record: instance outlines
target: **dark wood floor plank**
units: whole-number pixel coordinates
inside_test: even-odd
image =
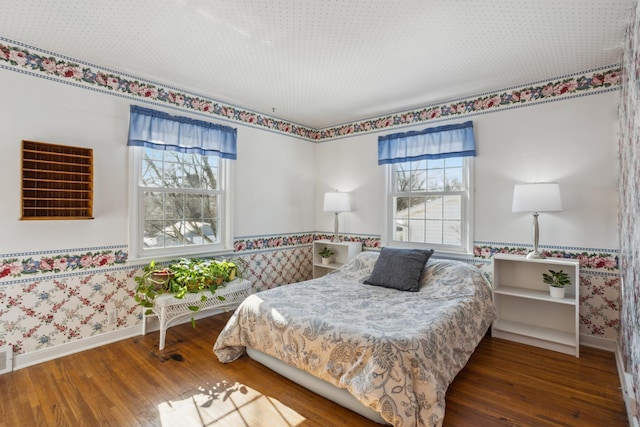
[[[277,427],[281,426],[318,427],[332,426],[371,427],[378,425],[303,388],[246,357],[229,364],[221,364],[212,352],[213,342],[231,314],[227,313],[199,320],[195,330],[188,324],[176,326],[168,330],[165,351],[158,351],[158,332],[117,342],[0,376],[0,389],[5,399],[0,399],[0,426],[154,426]],[[445,427],[586,426],[627,426],[613,353],[583,347],[579,358],[503,340],[486,337],[482,342],[467,365],[454,381],[447,392]]]

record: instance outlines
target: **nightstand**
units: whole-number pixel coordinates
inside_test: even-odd
[[[557,258],[535,259],[528,259],[524,256],[503,254],[495,254],[492,259],[493,269],[493,299],[497,316],[492,325],[492,336],[561,352],[579,357],[579,260]],[[542,275],[550,270],[567,272],[572,285],[565,287],[565,298],[551,298],[549,291],[549,285],[544,283]]]
[[[320,277],[330,272],[340,268],[344,264],[362,251],[362,242],[333,242],[330,240],[317,240],[313,242],[312,252],[313,250],[313,277],[315,278]],[[322,259],[319,253],[325,246],[334,252],[333,261],[329,264],[323,264]]]

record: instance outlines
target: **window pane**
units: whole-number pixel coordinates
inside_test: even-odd
[[[195,244],[200,245],[205,243],[205,235],[210,241],[213,236],[213,230],[210,223],[202,221],[187,221],[185,224],[185,230],[184,235],[186,244]]]
[[[161,162],[153,161],[149,159],[144,159],[142,167],[142,181],[143,185],[148,186],[162,186],[162,182],[161,178],[162,174],[162,169],[163,167]]]
[[[426,241],[429,243],[442,244],[442,222],[434,220],[429,220],[425,222],[426,226]]]
[[[427,182],[426,174],[426,170],[411,171],[410,181],[411,183],[411,191],[426,191],[426,180]]]
[[[184,172],[181,164],[173,162],[164,162],[162,186],[166,188],[181,188],[183,181]]]
[[[203,157],[203,162],[201,174],[202,182],[202,188],[212,190],[218,189],[218,183],[219,179],[218,177],[219,171],[218,158],[211,156],[209,157]]]
[[[203,196],[199,194],[186,194],[185,197],[185,201],[184,218],[190,220],[200,220],[203,216]]]
[[[395,206],[394,211],[395,211],[394,218],[408,218],[409,214],[409,209],[411,201],[411,198],[407,197],[394,197],[394,202]]]
[[[403,169],[400,165],[397,171],[396,169],[395,178],[395,192],[405,192],[409,190],[410,186],[410,172]]]
[[[144,221],[144,237],[143,239],[144,247],[153,248],[164,247],[164,236],[161,231],[163,228],[163,221],[157,221],[154,220],[150,221]]]
[[[440,168],[437,169],[429,169],[427,172],[427,187],[428,191],[444,191],[444,170]]]
[[[460,220],[461,218],[462,199],[461,196],[455,195],[445,196],[444,201],[443,218],[447,220]]]
[[[162,220],[164,217],[164,197],[163,193],[155,192],[143,192],[144,204],[144,220]]]
[[[419,243],[425,243],[425,220],[409,220],[409,241]]]
[[[219,204],[217,195],[204,195],[203,198],[203,218],[209,218],[217,220],[220,216],[218,209]]]
[[[164,247],[182,246],[184,239],[184,222],[180,221],[172,222],[164,221],[164,227],[159,234],[162,234],[164,238]]]
[[[444,228],[443,235],[443,244],[458,245],[462,244],[461,227],[461,221],[444,221],[443,224]]]
[[[443,197],[437,196],[433,196],[428,198],[426,210],[426,218],[430,220],[442,220],[443,202]]]
[[[165,219],[176,220],[180,220],[184,218],[184,211],[185,203],[184,201],[185,195],[181,193],[165,193],[164,198],[164,207],[165,213],[164,215]]]
[[[445,191],[459,191],[463,190],[463,179],[462,168],[456,168],[449,168],[445,169]]]
[[[426,199],[423,197],[413,197],[410,199],[411,205],[409,212],[409,219],[419,219],[424,220],[425,216],[425,203]]]
[[[218,233],[217,232],[218,227],[218,223],[214,218],[204,219],[205,226],[204,224],[203,229],[203,243],[208,244],[215,243],[219,243]]]
[[[181,188],[192,188],[194,189],[201,188],[201,166],[192,164],[184,164],[182,170],[183,181],[181,184]]]
[[[395,227],[394,232],[394,240],[399,241],[409,241],[408,232],[408,221],[405,219],[397,219],[394,223]]]

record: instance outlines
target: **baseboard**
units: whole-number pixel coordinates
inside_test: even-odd
[[[611,352],[616,352],[617,341],[613,340],[599,337],[591,335],[580,334],[579,340],[581,345],[588,347],[595,348]]]
[[[52,347],[34,351],[29,353],[14,356],[13,363],[13,369],[16,370],[31,366],[72,354],[118,341],[140,335],[141,331],[141,326],[132,326],[115,331],[108,332],[95,336],[77,340]]]
[[[625,371],[624,363],[622,359],[622,351],[617,342],[616,345],[615,358],[623,397],[629,421],[629,427],[639,427],[640,422],[638,416],[638,404],[635,398],[635,394],[633,388],[633,383],[631,375]]]
[[[13,370],[17,370],[86,350],[141,335],[142,331],[142,325],[137,325],[114,331],[105,333],[92,337],[85,338],[48,348],[31,352],[26,354],[16,355],[13,356]],[[195,312],[193,316],[195,320],[235,309],[235,307],[211,311],[207,311],[199,313]],[[156,316],[150,316],[147,320],[147,333],[159,330],[159,325]],[[191,322],[191,317],[186,317],[171,326]]]
[[[0,346],[0,374],[11,372],[13,369],[13,349],[11,345]]]

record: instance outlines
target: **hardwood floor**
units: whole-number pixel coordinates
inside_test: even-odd
[[[0,425],[5,426],[251,426],[319,426],[379,426],[374,423],[314,394],[274,373],[246,356],[230,364],[220,364],[212,351],[213,342],[231,314],[227,313],[199,320],[195,331],[188,323],[168,329],[166,350],[158,351],[158,332],[129,339],[16,371],[0,376]],[[468,363],[448,389],[444,425],[449,427],[464,426],[627,426],[627,420],[612,353],[583,347],[579,358],[492,338],[485,338]]]

